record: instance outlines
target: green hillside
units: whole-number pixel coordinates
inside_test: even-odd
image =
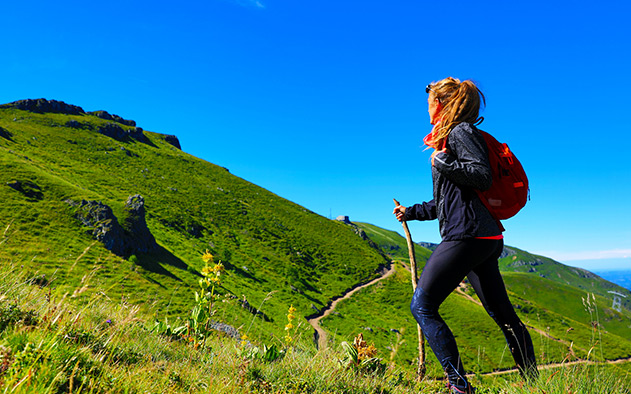
[[[590,357],[605,360],[628,358],[631,354],[631,312],[623,307],[621,313],[613,309],[610,288],[622,292],[629,292],[588,272],[563,265],[543,257],[533,256],[509,246],[501,263],[504,279],[511,299],[520,317],[529,327],[540,363],[553,363]],[[400,264],[395,264],[398,273],[363,291],[336,307],[337,313],[322,321],[329,331],[337,333],[336,341],[347,340],[358,327],[362,327],[364,337],[375,342],[379,348],[393,349],[399,343],[395,357],[403,364],[413,364],[417,353],[415,336],[397,337],[396,332],[415,333],[415,323],[409,310],[412,290],[409,271]],[[441,314],[454,331],[465,363],[470,370],[480,372],[509,368],[513,362],[507,351],[501,332],[484,310],[472,288],[465,283],[461,291],[454,292],[441,307]],[[405,239],[395,232],[389,232],[364,223],[354,223],[396,260],[408,260],[400,249],[406,248]],[[540,270],[522,269],[526,264],[514,264],[515,270],[507,270],[506,266],[527,256],[544,262],[534,266]],[[439,376],[441,372],[436,360],[428,349],[429,371]]]
[[[381,228],[372,224],[360,222],[355,222],[353,223],[363,230],[369,237],[373,241],[386,253],[393,259],[409,262],[409,254],[406,240],[399,234],[397,232]],[[431,254],[432,251],[420,245],[415,245],[415,256],[420,269]]]
[[[0,105],[0,199],[0,263],[17,268],[29,283],[49,290],[53,297],[65,297],[80,305],[99,296],[122,306],[139,305],[139,315],[150,321],[153,317],[176,326],[191,313],[205,266],[202,255],[207,251],[225,267],[213,306],[213,323],[222,323],[221,330],[234,337],[246,336],[255,343],[279,343],[285,335],[289,306],[296,307],[295,335],[311,347],[312,329],[306,321],[350,289],[377,277],[393,260],[394,274],[342,301],[321,323],[335,346],[361,333],[379,349],[380,357],[394,360],[398,366],[413,372],[416,349],[416,328],[409,310],[411,287],[406,240],[398,234],[366,223],[345,224],[321,216],[234,175],[226,169],[182,152],[175,137],[138,129],[134,122],[99,111],[89,113],[78,107],[52,101],[32,100]],[[631,356],[629,303],[623,303],[621,311],[612,310],[612,292],[631,293],[592,274],[509,247],[501,264],[510,295],[521,317],[531,329],[542,364],[578,358],[613,359]],[[448,298],[441,311],[453,328],[469,369],[481,373],[513,366],[498,328],[486,313],[467,284]],[[432,251],[418,244],[415,255],[421,268]],[[437,377],[442,374],[433,356],[428,355],[430,373]],[[134,210],[132,196],[142,196],[142,210]]]
[[[500,259],[500,269],[505,272],[526,272],[549,280],[554,282],[571,286],[586,292],[594,293],[610,300],[613,299],[612,291],[625,295],[627,298],[621,297],[621,306],[631,312],[631,291],[608,281],[586,270],[580,268],[567,266],[543,256],[534,255],[519,249],[512,247],[506,247],[505,250],[506,257]]]
[[[302,317],[312,314],[352,285],[377,276],[377,271],[389,261],[346,225],[325,218],[231,174],[228,170],[187,154],[176,147],[172,137],[137,129],[133,122],[109,116],[106,112],[88,113],[59,102],[38,100],[43,108],[18,109],[19,103],[0,106],[0,199],[4,202],[0,207],[0,261],[21,264],[31,275],[50,282],[55,291],[72,293],[88,284],[78,297],[86,297],[95,292],[104,292],[111,298],[141,304],[145,310],[161,318],[165,315],[182,316],[188,313],[204,262],[200,257],[207,250],[226,266],[220,291],[225,297],[222,307],[222,318],[236,327],[251,327],[252,332],[282,334],[287,309],[292,303]],[[129,197],[138,194],[144,197],[147,225],[157,242],[158,248],[131,256],[116,256],[93,236],[94,228],[88,227],[77,218],[80,201],[99,201],[109,206],[124,228],[126,217],[125,203]],[[122,133],[115,138],[107,136],[109,129]]]

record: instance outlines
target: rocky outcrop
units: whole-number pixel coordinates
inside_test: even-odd
[[[89,125],[85,124],[73,119],[69,120],[63,125],[66,127],[74,128],[79,129],[89,128]]]
[[[20,100],[0,106],[0,108],[13,108],[38,113],[60,113],[74,115],[78,115],[85,114],[85,111],[81,107],[65,103],[61,101],[44,99],[43,97],[39,99],[30,99]]]
[[[111,114],[106,111],[101,110],[89,112],[86,113],[81,107],[65,103],[66,102],[41,98],[39,99],[30,99],[20,100],[0,106],[0,108],[14,108],[31,112],[40,113],[59,113],[71,115],[93,115],[103,119],[122,124],[127,126],[136,127],[136,122],[133,120],[128,120],[116,115]]]
[[[153,235],[151,233],[147,226],[146,219],[146,212],[144,204],[144,198],[140,195],[129,196],[124,208],[125,216],[122,225],[129,236],[129,243],[135,253],[146,253],[155,250],[158,246]]]
[[[360,228],[355,224],[351,222],[348,216],[338,216],[337,220],[349,225],[355,234],[356,234],[372,248],[382,256],[388,265],[391,261],[390,257],[384,253],[383,249],[368,236],[365,231]],[[378,269],[379,272],[385,265],[382,264]]]
[[[178,138],[174,135],[165,135],[164,138],[165,142],[166,142],[177,148],[181,150],[181,146]]]
[[[130,196],[124,208],[124,216],[120,224],[109,206],[101,202],[83,200],[79,202],[69,200],[65,202],[77,207],[75,217],[80,220],[83,225],[91,229],[92,236],[103,244],[106,249],[119,256],[127,257],[133,254],[150,252],[159,248],[146,223],[144,201],[143,197],[139,195]]]
[[[133,128],[128,131],[130,136],[134,139],[140,142],[150,144],[150,142],[148,138],[144,135],[143,130],[143,129],[139,127],[135,127]]]
[[[104,135],[114,139],[120,141],[126,140],[129,136],[127,130],[123,128],[119,125],[114,123],[106,123],[105,125],[98,127],[97,132]]]
[[[104,135],[119,141],[127,141],[131,138],[144,143],[149,143],[148,138],[144,134],[142,128],[136,127],[133,129],[126,129],[115,123],[108,122],[104,125],[97,128],[97,132]]]
[[[77,202],[67,200],[68,203],[78,207],[75,217],[80,220],[83,225],[92,229],[92,236],[103,244],[105,248],[118,255],[124,255],[126,248],[126,239],[123,228],[120,225],[111,208],[101,202],[84,200]]]
[[[517,252],[513,249],[509,247],[505,246],[499,258],[503,258],[517,254],[515,253]]]
[[[432,251],[434,251],[438,245],[438,244],[427,242],[416,242],[416,244],[420,246],[428,249]]]
[[[516,260],[510,263],[509,266],[513,267],[530,266],[534,267],[535,266],[543,265],[544,263],[541,259],[527,260],[523,260],[519,259],[521,260]]]
[[[96,116],[102,119],[103,119],[116,122],[125,125],[129,126],[136,127],[136,122],[133,120],[128,120],[121,117],[120,116],[111,114],[106,111],[102,110],[98,110],[100,111],[92,111],[87,113],[87,114]]]
[[[94,129],[98,132],[119,141],[127,141],[131,138],[137,141],[154,146],[144,133],[142,128],[138,127],[134,120],[125,119],[120,116],[102,110],[86,112],[81,107],[65,103],[61,101],[41,99],[30,99],[20,100],[1,105],[0,108],[12,108],[37,113],[58,113],[70,115],[92,115],[110,122],[96,128],[88,123],[82,123],[75,119],[70,119],[63,126],[79,129]],[[181,145],[179,139],[174,135],[164,135],[164,141],[181,150]],[[0,127],[0,137],[12,141],[12,134],[4,128]]]
[[[594,274],[591,272],[587,270],[580,268],[576,267],[572,267],[572,271],[578,276],[581,278],[591,279],[595,279],[598,278],[598,275]]]

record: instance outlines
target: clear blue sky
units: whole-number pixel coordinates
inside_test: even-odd
[[[476,80],[488,99],[482,127],[510,145],[525,166],[531,181],[531,201],[518,216],[505,222],[507,244],[573,264],[592,267],[631,266],[631,165],[630,158],[631,32],[628,19],[631,7],[627,1],[533,1],[527,2],[409,1],[181,0],[177,2],[134,0],[100,2],[35,0],[4,2],[0,12],[3,49],[0,56],[0,102],[43,97],[78,105],[89,111],[101,109],[135,120],[145,130],[178,135],[184,151],[229,169],[232,173],[327,217],[344,215],[400,232],[400,224],[392,217],[393,196],[406,205],[432,198],[429,151],[424,151],[421,138],[430,131],[424,85],[447,76]],[[410,225],[416,241],[440,241],[436,221]]]

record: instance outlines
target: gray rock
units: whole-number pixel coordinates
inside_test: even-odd
[[[120,116],[111,114],[106,111],[102,110],[97,110],[99,111],[92,111],[87,113],[87,114],[96,116],[102,119],[113,121],[121,124],[129,126],[136,127],[136,122],[132,120],[128,120],[121,117]]]
[[[166,142],[177,148],[181,150],[181,146],[178,138],[174,135],[165,135],[164,140],[165,138],[165,142]]]
[[[239,340],[241,339],[241,335],[240,335],[238,330],[232,326],[229,325],[224,323],[215,321],[211,321],[210,323],[210,327],[215,330],[221,332],[234,339]]]
[[[129,196],[124,209],[125,217],[122,225],[128,234],[129,238],[129,248],[133,254],[138,252],[145,253],[155,250],[158,246],[153,236],[147,226],[146,219],[146,212],[143,197],[139,195]]]
[[[121,142],[127,141],[131,138],[144,143],[149,143],[148,138],[144,134],[142,128],[136,127],[132,129],[126,129],[115,123],[108,122],[104,125],[99,127],[96,131],[99,133],[114,139]]]
[[[64,103],[65,102],[54,100],[47,100],[43,98],[38,99],[32,99],[20,100],[0,106],[0,108],[14,108],[31,112],[40,113],[60,113],[74,115],[78,115],[85,114],[85,111],[81,107]]]
[[[94,238],[103,244],[106,249],[119,256],[125,256],[128,248],[124,229],[120,225],[111,208],[102,202],[81,200],[79,203],[69,200],[65,202],[78,207],[75,217],[80,220],[83,225],[92,229],[92,234]]]
[[[150,143],[149,142],[148,138],[144,135],[143,130],[143,129],[139,127],[136,127],[128,131],[130,136],[136,140],[140,142],[146,143]]]
[[[66,127],[75,128],[83,128],[87,126],[76,120],[73,119],[68,121],[65,124]]]
[[[106,123],[104,126],[100,126],[97,130],[97,132],[104,135],[119,141],[123,141],[127,139],[129,135],[128,132],[119,125],[114,123]]]
[[[515,267],[526,266],[536,266],[544,264],[543,260],[538,259],[534,259],[536,260],[517,260],[509,264],[509,266]]]
[[[417,242],[416,244],[420,246],[428,249],[434,251],[438,245],[438,244],[427,242]]]
[[[83,225],[90,228],[93,237],[102,243],[106,249],[117,255],[125,257],[138,253],[147,253],[159,248],[146,223],[144,201],[143,197],[139,195],[130,196],[124,209],[124,217],[120,224],[109,206],[101,202],[84,200],[77,202],[70,200],[66,200],[68,204],[78,207],[75,216]]]
[[[517,254],[516,253],[516,251],[510,248],[505,246],[499,258],[503,258]]]

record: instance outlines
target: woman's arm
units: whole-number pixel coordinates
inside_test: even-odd
[[[420,204],[414,204],[413,206],[407,207],[399,206],[395,208],[393,212],[396,216],[399,221],[420,220],[432,220],[437,218],[436,210],[436,206],[434,200]]]

